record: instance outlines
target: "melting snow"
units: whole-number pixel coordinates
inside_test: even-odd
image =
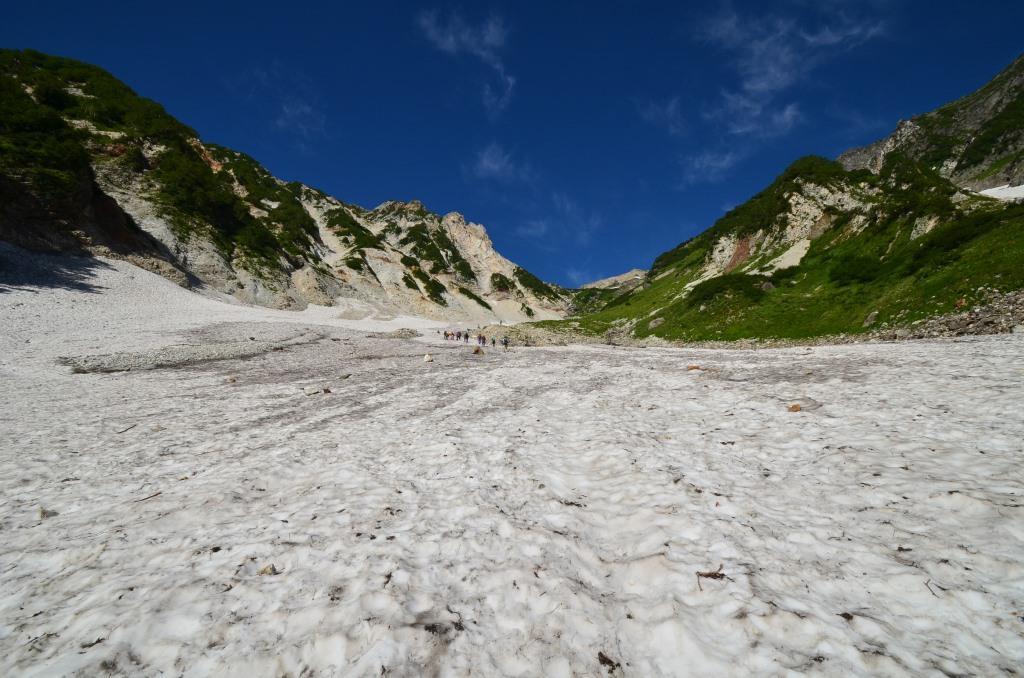
[[[1012,201],[1020,199],[1024,199],[1024,185],[1014,186],[1007,184],[1002,186],[981,190],[980,194],[1006,201]]]
[[[330,308],[290,314],[205,300],[122,262],[100,262],[53,287],[40,277],[0,278],[0,526],[0,672],[5,675],[126,674],[419,676],[424,675],[774,675],[803,672],[837,675],[1010,674],[1024,663],[1024,419],[1024,338],[1018,335],[963,340],[748,351],[576,347],[484,351],[437,340],[369,339],[365,330],[409,324],[339,320]],[[74,375],[55,358],[245,341],[250,337],[284,349],[172,368]]]

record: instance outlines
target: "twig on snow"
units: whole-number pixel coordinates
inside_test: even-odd
[[[701,584],[701,578],[708,578],[717,580],[727,578],[723,571],[723,566],[721,563],[718,569],[714,571],[701,572],[701,571],[696,572],[697,581],[699,590],[703,591]]]

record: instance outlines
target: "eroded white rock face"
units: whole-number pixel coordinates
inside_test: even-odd
[[[281,270],[268,270],[240,259],[229,262],[200,227],[194,235],[185,238],[176,233],[142,180],[111,165],[96,167],[98,183],[142,229],[162,243],[171,259],[204,287],[233,296],[241,302],[282,309],[303,309],[307,304],[330,305],[344,299],[369,304],[380,317],[407,314],[445,321],[513,322],[564,317],[568,307],[565,298],[542,298],[516,281],[516,265],[498,253],[483,226],[467,221],[455,211],[442,217],[427,212],[419,201],[385,203],[370,211],[352,208],[323,193],[304,187],[300,201],[317,226],[313,260],[295,269],[282,259]],[[402,241],[410,229],[422,224],[432,233],[443,231],[457,251],[442,253],[450,264],[463,258],[473,271],[469,278],[449,270],[425,273],[446,288],[441,304],[429,297],[425,284],[408,264],[414,245]],[[358,250],[328,225],[329,212],[344,209],[359,224],[380,238],[380,246]],[[277,204],[264,200],[262,206],[248,205],[251,215],[264,218]],[[215,172],[228,172],[197,139],[196,144]],[[498,274],[513,282],[511,291],[492,290],[492,276]],[[144,150],[148,159],[157,159],[163,149],[153,146]],[[231,176],[235,192],[244,199],[247,191]],[[353,259],[363,263],[353,267]]]
[[[932,216],[928,217],[920,217],[916,219],[910,236],[912,240],[920,237],[930,232],[938,225],[940,220],[937,216]]]
[[[699,276],[688,285],[687,290],[702,281],[732,270],[741,270],[756,273],[769,273],[778,269],[798,265],[809,249],[812,241],[833,227],[835,214],[845,213],[854,215],[845,228],[858,231],[866,222],[865,214],[870,206],[871,189],[865,186],[831,186],[799,181],[799,188],[786,196],[790,207],[773,222],[742,238],[729,233],[716,241]]]
[[[491,290],[490,276],[494,273],[500,273],[510,278],[514,275],[515,265],[497,252],[483,226],[466,222],[463,216],[455,211],[442,217],[441,225],[473,269],[481,288]]]
[[[777,257],[769,262],[764,268],[764,272],[768,273],[798,265],[809,250],[811,243],[810,238],[804,238],[799,240]]]

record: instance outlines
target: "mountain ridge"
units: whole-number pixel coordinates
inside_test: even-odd
[[[1015,191],[993,189],[1024,180],[1024,60],[1021,56],[976,92],[898,125],[894,133],[870,145],[844,152],[837,161],[812,155],[795,160],[770,185],[717,220],[711,227],[656,257],[642,285],[566,321],[541,324],[550,329],[591,335],[692,341],[806,337],[867,332],[882,326],[908,324],[985,300],[994,290],[1008,292],[1024,287],[1024,205],[1010,201]]]
[[[1024,86],[1024,54],[1021,54],[990,81],[977,90],[935,110],[900,121],[890,135],[866,146],[849,149],[836,158],[847,170],[866,169],[879,172],[888,153],[900,152],[931,167],[961,187],[981,190],[1006,184],[1017,185],[1024,183],[1024,101],[1018,94]]]
[[[0,165],[0,194],[6,201],[0,216],[0,238],[25,247],[120,256],[186,286],[207,286],[246,302],[278,308],[301,308],[310,303],[329,305],[339,296],[364,300],[385,314],[408,313],[441,320],[517,321],[564,316],[572,297],[568,292],[547,284],[496,252],[484,226],[468,222],[460,213],[434,214],[419,201],[386,201],[371,210],[347,203],[305,184],[280,180],[249,155],[200,139],[196,132],[98,67],[31,51],[0,50],[0,94],[4,94],[0,141],[7,153]]]

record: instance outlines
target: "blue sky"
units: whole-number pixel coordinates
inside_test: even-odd
[[[249,153],[281,178],[301,181],[368,208],[385,200],[418,198],[435,212],[457,211],[486,226],[499,251],[547,280],[570,285],[649,264],[655,256],[711,225],[726,210],[752,196],[793,160],[808,153],[830,156],[886,135],[899,119],[929,110],[979,87],[1024,51],[1024,3],[803,0],[784,2],[627,3],[623,2],[332,3],[316,8],[298,3],[21,3],[4,9],[0,46],[34,49],[91,62],[107,69],[211,140]]]

